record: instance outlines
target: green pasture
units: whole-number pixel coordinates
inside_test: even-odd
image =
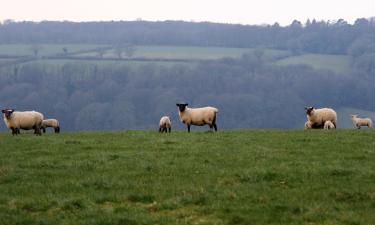
[[[301,55],[289,57],[278,61],[277,64],[280,65],[289,65],[304,64],[309,65],[316,69],[325,69],[340,73],[346,73],[350,71],[351,57],[346,55],[333,55],[313,54],[304,54],[306,55]]]
[[[190,133],[179,131],[161,135],[155,131],[78,132],[48,133],[38,138],[29,132],[13,137],[9,131],[0,133],[0,224],[172,224],[223,224],[227,225],[240,224],[335,224],[356,225],[375,224],[375,133],[371,130],[220,130],[216,133],[196,131]]]

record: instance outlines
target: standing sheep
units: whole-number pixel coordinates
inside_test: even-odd
[[[47,119],[45,120],[44,121],[43,119],[41,128],[43,131],[44,134],[46,132],[46,128],[49,127],[53,127],[55,132],[55,133],[59,133],[60,131],[60,125],[58,120],[56,119]]]
[[[360,129],[362,125],[363,126],[368,126],[368,128],[372,128],[372,120],[369,118],[360,118],[356,116],[358,115],[351,115],[351,118],[353,123],[356,128]]]
[[[164,116],[162,117],[161,118],[159,124],[159,132],[162,133],[164,132],[167,133],[167,129],[170,134],[171,130],[171,121],[169,117],[168,116]]]
[[[41,135],[41,130],[42,122],[44,117],[41,113],[34,111],[16,111],[13,109],[5,109],[1,111],[3,112],[4,121],[7,127],[12,130],[12,134],[15,135],[19,134],[21,129],[27,130],[34,129],[34,134],[39,135]]]
[[[190,131],[190,126],[193,125],[200,126],[209,125],[210,129],[214,128],[216,132],[217,130],[216,119],[218,111],[218,109],[213,107],[193,108],[189,108],[187,103],[178,103],[176,104],[179,109],[179,115],[181,122],[187,125],[188,131],[189,133]]]
[[[307,115],[308,123],[310,128],[320,128],[324,127],[324,123],[327,121],[331,121],[333,124],[335,129],[336,127],[337,129],[337,116],[336,112],[332,109],[330,108],[326,108],[316,109],[313,107],[305,107],[305,110]]]
[[[335,128],[334,124],[330,121],[326,121],[324,124],[324,129],[328,129],[326,130],[330,129],[334,129]]]

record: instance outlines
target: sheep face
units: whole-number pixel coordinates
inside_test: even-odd
[[[315,107],[305,107],[305,110],[307,115],[311,115],[314,108]]]
[[[186,106],[189,104],[185,103],[178,103],[176,104],[179,109],[180,112],[184,112],[186,108]]]
[[[3,110],[2,111],[2,112],[8,120],[9,119],[10,119],[12,114],[14,111],[14,109],[5,109]]]

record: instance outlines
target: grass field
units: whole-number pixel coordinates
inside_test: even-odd
[[[78,51],[93,49],[101,45],[83,44],[36,44],[36,46],[39,46],[40,48],[38,55],[41,56],[45,56],[57,54],[62,54],[63,52],[63,48],[65,47],[67,48],[69,53],[77,52]],[[33,55],[33,53],[31,49],[35,45],[31,44],[0,44],[0,55],[18,56]]]
[[[295,56],[286,58],[278,61],[277,65],[283,65],[304,64],[309,65],[316,69],[326,69],[331,70],[335,72],[341,73],[350,71],[350,66],[351,60],[350,56],[342,55],[333,55],[313,54],[304,54],[306,55]]]
[[[0,132],[0,224],[208,224],[345,224],[350,225],[375,224],[375,131],[340,130],[334,131],[315,130],[311,131],[295,130],[227,130],[216,133],[179,131],[166,135],[151,131],[93,132],[62,133],[58,135],[51,133],[36,138],[30,133],[14,137],[8,132]]]
[[[136,51],[134,57],[154,58],[175,59],[217,59],[225,57],[240,57],[241,55],[249,53],[252,54],[256,50],[249,48],[239,48],[217,47],[199,47],[189,46],[185,47],[181,46],[136,46]],[[264,49],[264,56],[269,58],[278,57],[290,54],[286,51],[277,50],[271,49]],[[114,50],[110,50],[105,53],[104,57],[116,57]],[[96,56],[98,53],[92,52],[90,53],[83,54],[83,56]]]

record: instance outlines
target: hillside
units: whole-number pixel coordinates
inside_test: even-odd
[[[154,131],[100,132],[51,133],[35,138],[30,132],[13,138],[9,132],[0,132],[0,192],[0,224],[185,224],[371,224],[375,223],[374,193],[375,177],[374,150],[375,144],[374,131],[340,130],[335,131],[271,130],[221,130],[217,133],[197,132],[188,133],[184,131],[173,132],[169,135],[161,134]]]
[[[324,69],[333,71],[339,73],[349,73],[351,69],[351,57],[347,55],[335,55],[315,54],[302,54],[304,55],[293,56],[282,59],[277,62],[278,65],[300,65],[302,64],[311,66],[316,69]]]

